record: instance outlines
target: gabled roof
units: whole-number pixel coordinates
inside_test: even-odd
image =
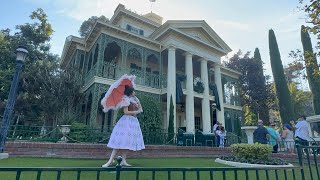
[[[116,9],[115,8],[114,14],[110,20],[111,25],[112,24],[115,24],[120,18],[120,17],[125,15],[130,17],[138,21],[153,27],[156,28],[162,25],[158,23],[154,21],[153,21],[148,18],[133,12],[125,8],[125,6],[121,4],[119,4]]]
[[[198,41],[217,50],[222,52],[226,54],[232,51],[232,50],[218,35],[204,20],[170,20],[166,22],[150,35],[150,38],[155,40],[159,40],[165,34],[170,31],[174,31],[181,34]],[[196,35],[191,33],[196,33]]]

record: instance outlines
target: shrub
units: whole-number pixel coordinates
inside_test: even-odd
[[[235,144],[231,145],[231,148],[234,155],[235,156],[238,158],[249,159],[268,160],[269,155],[272,153],[272,147],[269,145],[265,144],[261,144],[255,143],[257,144]]]

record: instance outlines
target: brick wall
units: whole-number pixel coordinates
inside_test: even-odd
[[[84,144],[62,143],[24,142],[8,142],[6,150],[10,155],[12,157],[50,157],[73,158],[105,159],[111,154],[111,149],[107,148],[105,144]],[[179,146],[153,145],[147,145],[145,150],[135,152],[131,151],[128,155],[128,157],[133,158],[157,158],[180,157],[218,157],[222,155],[230,155],[231,153],[230,148],[222,148],[202,147],[198,146],[190,147]],[[289,161],[298,161],[297,155],[293,154],[287,154],[280,153],[271,155],[274,157],[285,159]]]

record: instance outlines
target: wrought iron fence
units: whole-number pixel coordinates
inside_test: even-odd
[[[30,168],[14,167],[4,167],[0,168],[0,175],[1,179],[14,179],[18,180],[23,179],[35,179],[39,180],[44,179],[55,179],[59,180],[64,179],[98,179],[113,179],[117,180],[130,179],[153,179],[151,180],[160,179],[165,179],[169,180],[174,179],[196,179],[198,180],[203,179],[207,180],[220,179],[226,180],[227,179],[255,179],[278,180],[282,179],[289,180],[313,180],[320,179],[319,166],[318,162],[320,158],[319,154],[320,146],[316,145],[302,145],[298,142],[296,145],[298,155],[299,163],[296,167],[260,167],[244,168],[222,167],[185,168],[171,167],[121,167],[121,157],[117,158],[118,163],[116,167],[103,168],[89,167],[85,167],[81,168],[77,167],[58,167],[54,168],[48,167],[34,167]]]
[[[69,143],[107,143],[111,134],[113,127],[109,127],[105,129],[97,128],[92,128],[88,127],[84,128],[78,128],[70,127],[70,132],[63,134],[59,127],[30,126],[14,125],[9,129],[8,138],[9,141],[37,141],[56,142],[60,141],[65,137]],[[237,143],[246,142],[246,140],[240,137],[230,133],[223,139],[220,140],[219,137],[212,134],[204,134],[200,133],[192,134],[184,134],[178,133],[174,134],[173,139],[168,139],[168,134],[166,130],[162,129],[146,129],[142,130],[145,144],[150,145],[167,145],[190,146],[198,146],[221,147],[227,147],[233,144]]]
[[[38,180],[45,179],[55,179],[59,180],[64,179],[78,179],[76,180],[85,179],[110,179],[121,180],[136,179],[136,180],[143,179],[161,180],[184,179],[182,180],[190,179],[203,180],[224,179],[222,180],[231,179],[261,179],[272,180],[276,179],[295,180],[305,179],[303,175],[304,170],[300,166],[296,167],[282,168],[275,167],[269,168],[244,168],[222,167],[187,168],[183,168],[149,167],[121,167],[121,158],[118,158],[118,163],[116,167],[103,168],[87,167],[82,168],[72,167],[59,167],[55,168],[47,167],[24,168],[18,167],[8,167],[0,168],[0,174],[3,179],[14,179],[18,180],[23,179],[34,179]]]

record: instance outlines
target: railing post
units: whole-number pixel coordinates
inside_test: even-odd
[[[120,156],[119,155],[117,159],[116,172],[116,180],[120,180],[120,174],[122,166],[121,165],[122,157]]]
[[[302,149],[300,144],[298,144],[300,143],[296,141],[296,147],[298,155],[300,168],[301,168],[301,176],[302,180],[305,180],[305,177],[303,164]]]

